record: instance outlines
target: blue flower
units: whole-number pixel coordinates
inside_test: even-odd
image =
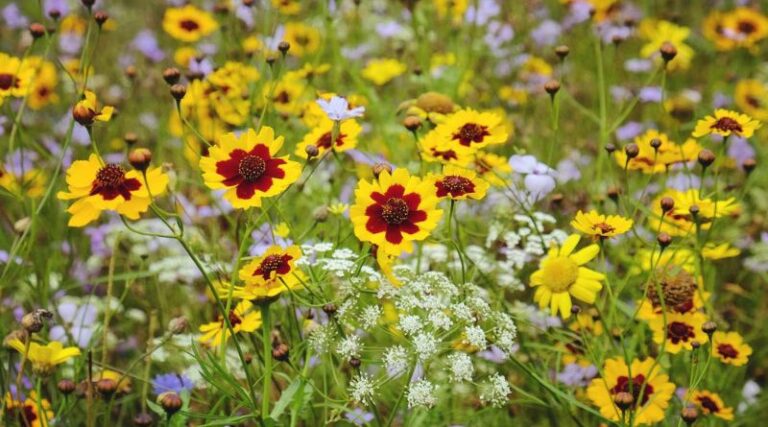
[[[191,391],[195,386],[192,380],[183,374],[170,373],[168,374],[161,374],[154,377],[152,384],[153,388],[153,392],[157,395],[167,392],[172,391],[180,394],[184,391]]]

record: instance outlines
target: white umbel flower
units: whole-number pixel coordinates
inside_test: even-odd
[[[379,318],[382,314],[382,310],[380,306],[376,305],[372,305],[364,308],[360,316],[361,327],[366,330],[373,329],[378,323]]]
[[[474,325],[465,327],[465,334],[467,342],[471,345],[480,349],[486,349],[487,343],[485,333],[481,327]]]
[[[349,335],[340,342],[337,347],[337,351],[344,359],[348,360],[354,357],[359,358],[362,347],[361,341],[359,336],[355,335]]]
[[[384,365],[389,375],[394,377],[405,371],[408,367],[409,360],[408,359],[408,351],[403,347],[399,345],[388,348],[385,352],[383,356]]]
[[[484,385],[484,390],[480,397],[480,398],[483,403],[498,407],[504,406],[508,400],[508,396],[511,392],[510,387],[505,377],[497,373],[493,373],[489,378],[487,384]]]
[[[351,380],[349,388],[349,393],[354,401],[362,403],[368,403],[372,401],[375,387],[371,376],[365,373],[362,373]]]
[[[409,409],[410,408],[421,406],[422,407],[430,408],[437,403],[437,399],[435,395],[436,386],[427,380],[424,379],[419,381],[411,383],[409,387],[407,397]]]
[[[460,352],[449,355],[447,359],[450,364],[451,374],[451,381],[456,382],[468,382],[472,380],[472,376],[474,372],[474,368],[470,356],[465,353]]]
[[[414,339],[413,344],[419,360],[424,361],[428,359],[436,353],[438,349],[439,342],[432,334],[428,333],[419,333]]]

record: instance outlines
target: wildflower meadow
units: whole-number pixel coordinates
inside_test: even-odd
[[[42,427],[67,426],[408,426],[762,426],[768,403],[768,168],[768,1],[757,0],[0,0],[0,426]]]

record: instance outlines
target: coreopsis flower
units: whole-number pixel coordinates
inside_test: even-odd
[[[757,9],[744,7],[739,7],[729,12],[713,11],[703,20],[703,33],[705,37],[714,43],[717,49],[723,51],[736,49],[741,47],[756,51],[756,44],[768,36],[768,18]]]
[[[692,136],[697,138],[708,135],[714,134],[726,137],[733,135],[745,138],[749,138],[753,135],[755,130],[761,127],[761,123],[747,115],[733,111],[722,109],[717,109],[714,114],[697,121],[696,126],[692,134]]]
[[[24,401],[18,400],[9,391],[5,396],[5,410],[8,417],[5,419],[10,422],[13,420],[19,421],[17,425],[29,427],[48,427],[54,418],[54,413],[51,408],[50,402],[46,399],[38,396],[36,391],[32,390]]]
[[[712,260],[717,260],[735,257],[740,255],[741,251],[737,248],[732,246],[728,243],[717,244],[713,243],[708,243],[701,249],[702,255],[705,259]]]
[[[365,180],[360,180],[355,191],[356,201],[350,209],[350,217],[354,227],[354,232],[359,240],[377,245],[379,250],[398,256],[402,251],[411,252],[413,248],[413,241],[425,240],[437,225],[443,211],[436,208],[438,199],[435,195],[433,184],[428,180],[423,180],[418,177],[412,177],[406,169],[398,168],[391,175],[386,171],[381,172],[377,181],[370,183]]]
[[[218,29],[218,24],[211,14],[193,5],[189,4],[182,7],[166,9],[162,24],[164,31],[172,37],[183,42],[193,43],[214,32]]]
[[[481,178],[487,181],[490,185],[503,188],[506,184],[506,176],[513,172],[513,168],[506,158],[492,153],[479,151],[474,154],[474,158],[470,161],[470,165]],[[550,169],[545,172],[549,177]],[[552,183],[554,188],[554,178]]]
[[[574,253],[581,236],[574,234],[568,237],[561,246],[553,244],[549,250],[547,256],[542,259],[539,265],[539,269],[530,276],[530,287],[536,287],[534,299],[542,309],[549,306],[552,315],[559,313],[565,319],[570,318],[572,305],[571,296],[588,304],[594,303],[598,292],[602,289],[602,281],[605,277],[602,273],[583,267],[598,255],[600,249],[597,244],[592,244]]]
[[[88,160],[75,161],[67,172],[68,192],[62,191],[57,194],[59,200],[77,200],[66,210],[72,215],[67,225],[73,227],[82,227],[98,219],[103,210],[114,211],[132,220],[138,219],[141,213],[146,212],[154,197],[162,195],[166,192],[169,179],[160,167],[148,169],[143,177],[141,172],[134,170],[127,171],[117,164],[105,163],[95,154],[91,154]]]
[[[673,70],[686,70],[690,66],[694,53],[693,48],[684,43],[691,33],[691,28],[680,26],[668,21],[653,19],[644,19],[640,24],[638,28],[638,32],[640,36],[648,41],[640,51],[640,55],[647,58],[660,56],[659,49],[666,43],[671,43],[677,50],[677,54],[667,65],[668,69]]]
[[[634,359],[629,367],[622,356],[605,360],[602,377],[594,378],[587,389],[587,395],[594,405],[598,407],[602,416],[614,421],[622,420],[622,410],[618,408],[614,402],[614,397],[621,392],[632,394],[632,404],[628,410],[634,412],[634,422],[639,425],[656,423],[665,419],[665,413],[675,389],[675,385],[669,381],[668,375],[661,373],[661,366],[655,363],[654,359],[648,358],[644,360]]]
[[[440,198],[449,198],[452,200],[464,200],[470,198],[477,200],[484,198],[490,185],[484,180],[478,177],[476,173],[472,170],[455,166],[449,165],[444,167],[441,175],[433,175],[429,178],[434,181],[434,188],[436,196]]]
[[[0,52],[0,105],[4,98],[11,96],[20,98],[26,96],[29,88],[33,81],[35,72],[34,68],[29,66],[29,62]]]
[[[422,159],[429,162],[437,162],[445,164],[468,165],[471,160],[471,155],[465,151],[459,151],[449,146],[443,137],[436,129],[432,129],[421,139],[419,145],[421,153]]]
[[[321,34],[319,30],[309,25],[299,22],[289,22],[285,24],[284,31],[283,40],[290,44],[289,54],[294,56],[301,57],[315,53],[319,49],[321,40]]]
[[[444,142],[445,149],[452,149],[458,152],[472,153],[489,145],[504,144],[507,140],[509,135],[504,125],[502,115],[490,112],[480,112],[470,109],[464,109],[447,116],[444,121],[437,126],[436,130]]]
[[[768,85],[760,81],[752,79],[742,79],[736,85],[734,91],[734,101],[738,108],[743,111],[748,115],[754,117],[759,120],[768,120]]]
[[[723,363],[737,366],[741,366],[747,363],[749,357],[752,353],[752,348],[748,344],[744,342],[743,338],[738,332],[728,332],[716,331],[712,337],[713,355]]]
[[[634,220],[617,215],[606,215],[600,214],[594,210],[584,214],[580,209],[571,224],[574,228],[582,233],[595,239],[604,239],[617,236],[625,233],[631,229],[633,225]]]
[[[51,61],[46,61],[39,57],[32,57],[28,59],[30,65],[36,72],[29,91],[28,104],[33,110],[38,110],[50,104],[58,102],[58,96],[55,89],[58,85],[58,76],[56,67]]]
[[[695,231],[697,221],[701,230],[708,230],[711,226],[714,219],[739,214],[741,209],[740,205],[734,198],[718,201],[701,197],[698,189],[690,189],[686,191],[669,190],[659,195],[654,201],[651,208],[654,215],[649,218],[650,229],[668,233],[672,236],[685,236]],[[671,197],[674,201],[674,208],[664,213],[661,209],[660,202],[663,197]],[[695,219],[691,211],[691,206],[695,206],[699,209]],[[659,223],[663,214],[663,224]]]
[[[302,95],[306,93],[307,85],[305,80],[295,73],[286,73],[277,83],[272,90],[271,85],[264,85],[263,92],[264,99],[268,99],[271,95],[272,105],[276,111],[283,115],[290,116],[297,116],[301,114],[305,104]]]
[[[441,19],[450,19],[455,24],[461,23],[470,4],[470,0],[432,0],[432,1],[437,12],[437,16]]]
[[[334,122],[326,119],[316,126],[312,131],[307,134],[297,146],[294,154],[302,158],[307,158],[306,146],[314,145],[318,150],[317,156],[323,156],[326,151],[331,150],[338,152],[342,152],[356,147],[358,142],[358,136],[363,128],[354,120],[346,120],[340,123],[336,140],[332,142]]]
[[[705,415],[713,415],[718,418],[728,421],[733,420],[734,417],[733,408],[727,406],[719,395],[707,390],[695,390],[690,392],[690,396],[687,400],[695,404],[701,411]]]
[[[269,300],[276,297],[282,292],[300,287],[306,279],[305,275],[296,267],[295,263],[302,255],[299,246],[292,246],[285,248],[276,245],[268,248],[264,254],[254,259],[243,267],[239,272],[239,278],[246,284],[241,289],[235,288],[233,296],[253,301]]]
[[[300,13],[302,9],[300,1],[296,0],[271,0],[272,7],[276,8],[280,14],[287,15],[296,15]]]
[[[63,347],[63,343],[56,341],[52,341],[45,345],[34,342],[30,342],[28,352],[24,343],[17,338],[9,340],[8,345],[23,355],[26,350],[27,359],[31,362],[33,371],[40,375],[46,376],[50,374],[55,370],[56,366],[65,362],[72,358],[81,355],[80,349],[76,347]]]
[[[663,311],[681,314],[693,314],[704,307],[704,303],[709,297],[709,292],[699,291],[699,285],[693,275],[684,268],[669,262],[669,257],[665,260],[656,255],[655,259],[657,268],[655,273],[645,285],[645,294],[646,298],[638,302],[638,318],[649,321],[662,316]],[[662,299],[665,303],[662,308]]]
[[[244,300],[239,302],[229,313],[228,317],[232,330],[235,334],[242,332],[252,332],[258,329],[262,323],[261,312],[249,301]],[[198,339],[200,342],[212,347],[216,347],[226,343],[231,336],[231,333],[224,320],[220,316],[217,321],[208,323],[200,326],[199,329],[202,334]]]
[[[95,121],[108,122],[111,118],[114,111],[114,107],[106,105],[100,108],[95,94],[91,91],[86,90],[83,95],[84,95],[83,99],[76,103],[72,111],[74,119],[80,124],[86,127],[92,126]]]
[[[45,192],[46,175],[41,169],[15,170],[5,170],[0,164],[0,186],[10,193],[20,197],[38,198]]]
[[[362,117],[365,111],[365,107],[360,106],[352,108],[350,108],[349,101],[345,98],[333,95],[329,100],[321,98],[316,99],[316,104],[320,107],[330,120],[335,121],[343,121],[351,118]]]
[[[235,208],[261,207],[262,199],[275,196],[283,192],[298,179],[301,173],[301,166],[287,156],[275,157],[284,144],[283,136],[275,138],[273,128],[263,126],[258,134],[251,128],[238,137],[232,132],[221,137],[214,146],[210,147],[208,155],[200,158],[200,165],[205,183],[210,189],[226,189],[224,196]]]
[[[655,342],[661,346],[666,336],[665,351],[675,354],[684,349],[687,350],[692,350],[691,342],[696,341],[701,344],[708,342],[708,336],[703,332],[701,327],[707,320],[705,315],[700,312],[694,312],[682,314],[674,311],[668,311],[665,316],[658,315],[651,319],[649,323],[653,333],[653,338]]]
[[[633,142],[638,146],[638,155],[627,162],[627,156],[625,150],[616,150],[613,154],[614,158],[619,166],[628,170],[637,170],[647,173],[666,173],[671,165],[695,160],[701,148],[695,140],[689,139],[681,145],[671,141],[666,134],[654,129],[650,129],[636,137]],[[656,140],[661,144],[656,148],[652,147]]]
[[[377,86],[382,86],[401,75],[406,71],[406,65],[395,59],[371,59],[362,71],[362,76],[373,83]]]

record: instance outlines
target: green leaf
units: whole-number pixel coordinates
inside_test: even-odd
[[[276,403],[271,413],[269,417],[277,421],[284,412],[288,405],[292,402],[294,394],[303,386],[303,378],[295,378],[292,382],[282,393],[279,399]]]

